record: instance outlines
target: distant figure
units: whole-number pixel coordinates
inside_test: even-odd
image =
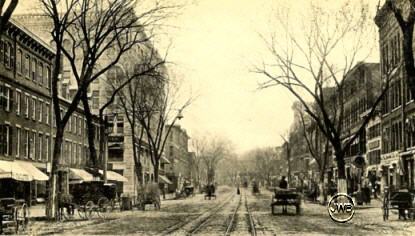
[[[288,182],[284,179],[287,177],[283,176],[282,177],[279,184],[279,188],[286,189],[288,188]]]

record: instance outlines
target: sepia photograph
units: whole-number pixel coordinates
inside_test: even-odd
[[[415,235],[415,41],[415,0],[0,0],[0,235],[242,235]]]

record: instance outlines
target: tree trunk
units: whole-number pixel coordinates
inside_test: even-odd
[[[156,158],[154,168],[154,182],[158,183],[159,181],[159,159],[161,158]]]
[[[342,151],[336,151],[336,160],[338,172],[338,188],[337,188],[339,193],[347,193],[347,185],[345,169],[344,152]]]
[[[97,152],[95,146],[94,139],[95,141],[95,128],[93,124],[93,119],[88,101],[87,93],[83,93],[82,97],[81,98],[83,104],[85,117],[86,119],[87,127],[88,145],[89,143],[90,160],[93,168],[97,166]]]
[[[57,194],[58,196],[58,180],[57,182],[58,174],[59,162],[61,154],[61,149],[63,140],[64,130],[61,125],[57,124],[58,127],[57,127],[55,140],[53,154],[51,170],[51,176],[49,180],[49,197],[48,208],[46,212],[48,220],[49,219],[56,219],[58,207]]]

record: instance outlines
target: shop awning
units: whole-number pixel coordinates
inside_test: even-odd
[[[23,161],[16,161],[22,168],[30,174],[32,175],[33,179],[33,180],[40,181],[48,181],[49,179],[49,177],[44,173],[34,166],[32,163]]]
[[[161,159],[161,163],[170,164],[171,162],[164,156],[162,156]]]
[[[70,168],[70,179],[73,180],[80,180],[84,182],[90,182],[94,180],[94,179],[93,175],[82,169]]]
[[[33,176],[20,165],[16,162],[10,161],[6,161],[0,160],[0,179],[5,179],[9,178],[20,181],[31,181],[33,180]]]
[[[128,179],[127,179],[123,176],[113,171],[107,170],[107,180],[121,182],[128,182]],[[102,176],[104,173],[103,173],[104,171],[103,170],[99,170],[99,172]]]
[[[162,183],[168,184],[172,184],[172,183],[167,177],[163,175],[159,175],[159,178]]]

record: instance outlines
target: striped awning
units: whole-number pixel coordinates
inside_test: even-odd
[[[163,175],[159,175],[159,178],[162,183],[168,184],[172,184],[172,183],[167,177]]]
[[[82,169],[70,168],[70,179],[73,180],[77,180],[83,182],[90,182],[94,180],[94,179],[93,175],[86,171]]]
[[[128,182],[128,179],[123,176],[120,174],[113,171],[107,170],[107,180],[121,182]],[[104,173],[104,171],[103,170],[99,170],[99,172],[102,176]]]
[[[32,164],[32,163],[24,161],[16,161],[22,168],[30,174],[32,175],[33,179],[33,180],[40,181],[48,181],[49,179],[49,177],[44,173]]]
[[[16,162],[12,161],[8,161],[0,160],[0,179],[7,179],[9,178],[20,181],[31,181],[34,179],[32,175],[32,174],[27,171],[20,165]]]

